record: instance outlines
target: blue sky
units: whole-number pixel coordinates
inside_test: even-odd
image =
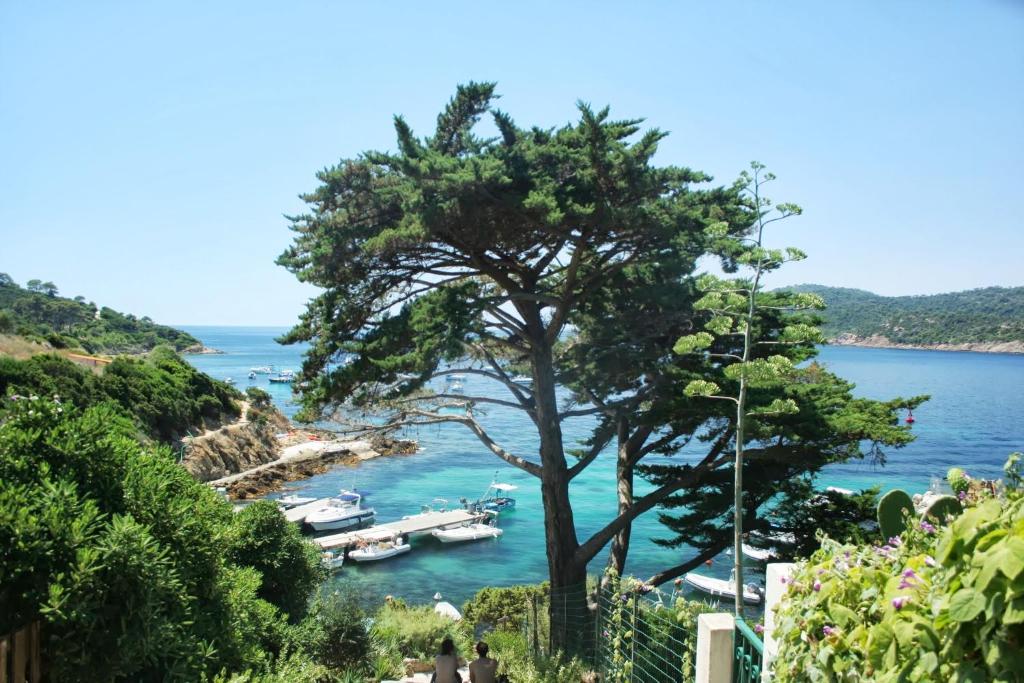
[[[35,277],[56,281],[62,292],[169,323],[286,325],[293,321],[312,292],[272,262],[291,240],[284,215],[302,209],[296,194],[315,188],[314,171],[365,149],[393,146],[392,114],[401,113],[424,135],[458,82],[497,80],[501,106],[521,124],[554,126],[573,119],[578,98],[670,131],[657,161],[700,168],[728,183],[752,158],[764,162],[779,176],[773,196],[803,205],[806,214],[775,231],[773,242],[802,247],[811,259],[782,271],[770,285],[810,282],[866,288],[884,294],[930,293],[983,286],[1024,284],[1024,218],[1024,3],[1005,0],[963,2],[483,3],[198,2],[108,3],[0,3],[0,269],[22,282]]]

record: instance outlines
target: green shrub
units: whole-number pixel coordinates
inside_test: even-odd
[[[317,600],[310,610],[309,615],[297,629],[296,644],[309,656],[336,672],[351,670],[363,671],[369,661],[371,650],[371,639],[366,623],[366,615],[351,593],[333,593]]]
[[[970,477],[966,474],[964,470],[958,467],[953,467],[948,470],[946,477],[947,481],[954,493],[959,494],[967,492],[970,482]]]
[[[891,545],[876,547],[843,546],[829,541],[807,562],[799,566],[777,614],[780,649],[774,674],[777,681],[1015,681],[1024,669],[1024,513],[1024,495],[1011,488],[1003,499],[989,498],[968,509],[945,528],[938,529],[927,520],[919,521]]]
[[[386,605],[379,610],[375,616],[372,630],[375,637],[396,644],[401,656],[423,659],[429,659],[438,653],[441,641],[446,637],[450,637],[454,640],[460,656],[469,656],[473,650],[471,636],[462,622],[456,622],[438,613],[429,605],[402,609]]]
[[[518,631],[523,629],[528,602],[531,597],[541,598],[547,595],[549,591],[547,581],[537,585],[522,585],[507,587],[486,587],[477,592],[471,599],[464,604],[462,611],[464,618],[477,627],[492,628]]]

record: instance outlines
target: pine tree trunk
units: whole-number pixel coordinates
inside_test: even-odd
[[[557,403],[551,350],[547,345],[535,342],[532,355],[534,396],[540,440],[540,456],[543,466],[541,489],[544,506],[545,538],[552,596],[550,607],[551,643],[554,650],[568,650],[578,639],[581,628],[575,621],[580,607],[586,605],[586,565],[577,561],[578,542],[569,494],[569,477],[564,452]]]
[[[634,467],[632,463],[632,454],[628,449],[628,443],[629,437],[628,424],[625,419],[620,419],[618,426],[618,437],[616,476],[618,506],[617,513],[620,517],[632,507],[634,492]],[[610,549],[607,568],[615,571],[620,578],[623,574],[630,543],[631,524],[627,524],[619,533],[614,536]]]

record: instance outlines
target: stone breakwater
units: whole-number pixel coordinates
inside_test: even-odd
[[[862,336],[846,333],[829,340],[830,344],[840,346],[856,346],[874,348],[881,348],[971,352],[1024,354],[1024,341],[994,342],[945,343],[931,344],[910,344],[894,343],[883,335]]]

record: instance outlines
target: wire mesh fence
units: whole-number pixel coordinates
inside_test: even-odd
[[[527,603],[525,625],[527,642],[533,655],[538,657],[567,656],[579,658],[600,675],[600,680],[624,683],[676,683],[693,679],[696,638],[696,616],[701,612],[717,610],[714,606],[675,600],[675,595],[668,596],[631,584],[627,590],[616,581],[602,586],[579,586],[552,590],[546,595],[532,597]]]

